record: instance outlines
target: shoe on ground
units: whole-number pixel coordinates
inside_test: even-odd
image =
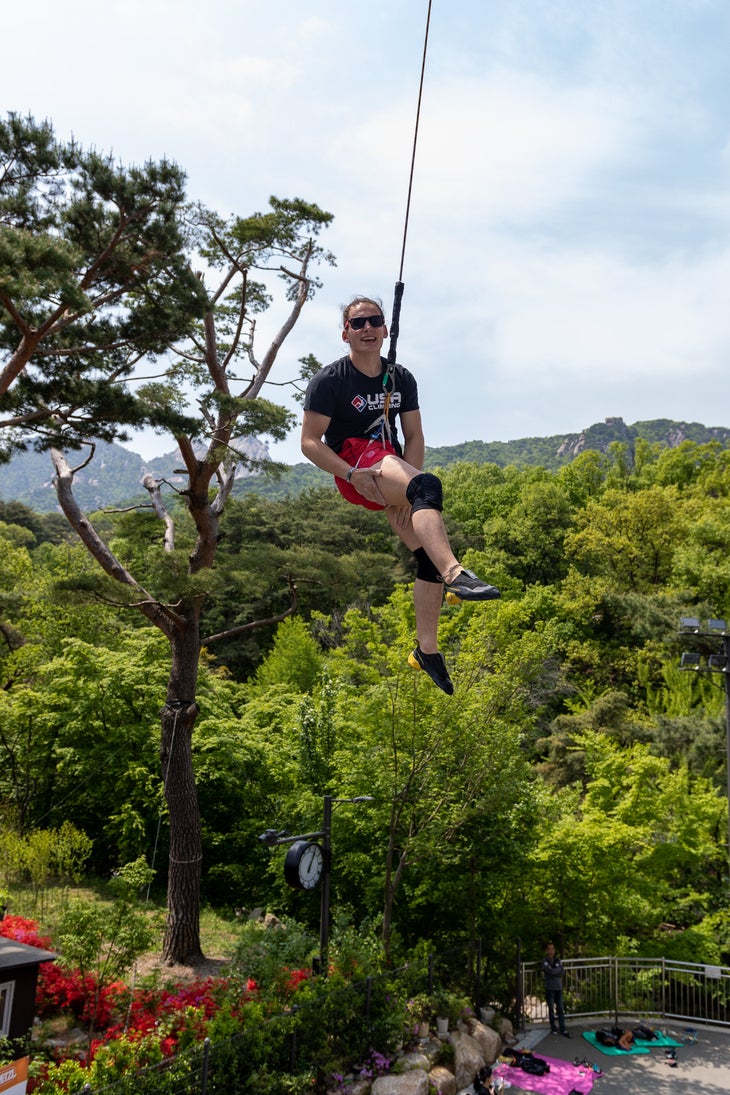
[[[559,1032],[555,1029],[551,1029],[550,1034],[554,1036],[558,1036]]]
[[[453,580],[445,584],[446,598],[449,603],[458,603],[462,601],[477,601],[492,600],[500,598],[500,593],[498,589],[479,578],[471,571],[462,569]]]
[[[409,654],[408,663],[412,668],[423,670],[437,686],[448,695],[453,695],[454,687],[448,673],[443,655],[438,652],[434,654],[425,654],[418,646]]]
[[[562,1036],[568,1038],[572,1038],[572,1036],[570,1032],[566,1030],[564,1030],[560,1032]]]

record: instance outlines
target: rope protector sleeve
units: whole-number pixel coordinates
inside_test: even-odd
[[[394,298],[390,328],[390,338],[388,354],[386,359],[388,368],[387,367],[385,381],[392,373],[392,368],[396,362],[397,343],[399,334],[399,325],[401,305],[404,289],[404,283],[400,281],[395,282]]]

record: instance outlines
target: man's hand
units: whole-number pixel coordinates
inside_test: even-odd
[[[350,478],[352,484],[360,495],[369,501],[378,503],[385,506],[385,500],[378,486],[377,479],[382,475],[382,471],[368,468],[355,468]]]

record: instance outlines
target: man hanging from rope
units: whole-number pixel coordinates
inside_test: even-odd
[[[349,354],[320,370],[310,381],[305,397],[301,444],[304,457],[335,477],[336,486],[348,501],[376,510],[384,510],[393,530],[414,554],[417,566],[414,593],[418,645],[408,657],[411,667],[422,670],[448,695],[454,692],[443,655],[438,651],[437,630],[444,591],[452,595],[451,600],[479,601],[499,598],[499,591],[460,565],[451,548],[442,517],[442,484],[436,476],[422,472],[425,447],[415,378],[398,363],[390,367],[380,353],[388,333],[381,301],[366,297],[355,297],[343,310],[342,340],[349,345]],[[395,419],[400,418],[404,444],[401,448]]]

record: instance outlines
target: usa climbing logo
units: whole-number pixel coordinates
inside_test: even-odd
[[[359,413],[366,408],[368,404],[366,399],[360,395],[356,395],[351,404]]]

